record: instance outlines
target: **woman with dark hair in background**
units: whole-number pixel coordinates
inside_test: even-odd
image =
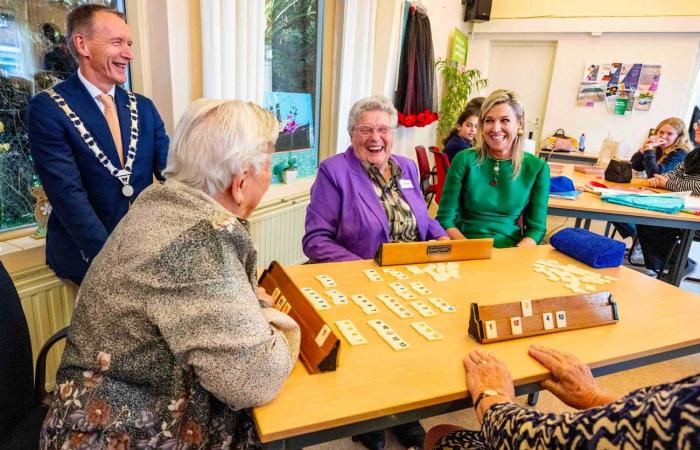
[[[451,162],[458,152],[465,149],[472,148],[475,141],[481,107],[484,101],[484,97],[476,97],[469,101],[463,112],[458,118],[457,125],[443,141],[444,148],[443,151],[447,156]]]

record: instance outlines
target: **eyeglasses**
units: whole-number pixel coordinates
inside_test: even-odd
[[[359,133],[361,136],[366,137],[372,135],[375,129],[380,136],[388,136],[393,132],[394,128],[386,126],[375,127],[369,126],[356,126],[353,130]]]

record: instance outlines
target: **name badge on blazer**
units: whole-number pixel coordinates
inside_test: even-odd
[[[399,181],[399,185],[401,189],[412,189],[413,187],[412,183],[410,179],[400,179]]]

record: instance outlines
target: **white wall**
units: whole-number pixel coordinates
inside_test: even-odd
[[[521,40],[552,40],[558,42],[542,132],[543,136],[551,134],[558,128],[564,128],[569,134],[577,136],[582,132],[586,132],[587,150],[594,153],[599,151],[603,139],[609,134],[618,140],[626,140],[635,148],[650,129],[665,117],[678,116],[688,120],[690,107],[695,95],[694,88],[698,76],[697,71],[698,46],[700,42],[700,20],[688,21],[683,29],[686,33],[668,33],[667,19],[652,20],[648,19],[636,26],[631,19],[625,19],[628,33],[611,33],[606,27],[618,28],[608,22],[588,19],[588,29],[601,29],[601,37],[582,32],[570,33],[562,32],[560,27],[551,27],[552,33],[531,33],[526,31],[526,23],[506,28],[498,21],[476,26],[476,34],[471,46],[468,61],[469,67],[479,68],[488,79],[490,50],[493,41],[500,40],[516,41]],[[607,113],[602,103],[590,108],[577,106],[576,99],[585,64],[611,62],[658,64],[662,65],[661,81],[650,111],[633,111],[631,116],[618,116]],[[541,31],[547,27],[538,26],[530,29]],[[637,29],[642,29],[648,32],[632,32]],[[526,52],[521,57],[528,58]]]
[[[698,36],[657,35],[653,36],[636,34],[594,37],[578,35],[548,36],[557,40],[557,49],[543,127],[543,136],[552,134],[558,127],[577,137],[581,132],[586,132],[588,152],[598,152],[603,140],[609,133],[617,140],[626,140],[636,147],[642,140],[650,128],[654,128],[659,121],[669,116],[686,116],[694,81],[693,76],[698,43]],[[585,65],[594,62],[638,62],[662,65],[661,81],[650,111],[633,111],[631,116],[619,116],[607,113],[602,103],[590,108],[576,106],[576,97]],[[481,47],[478,62],[476,52],[472,53],[471,65],[483,69],[488,78],[488,49],[491,41],[503,37],[484,35],[474,41],[472,48]],[[530,39],[534,36],[508,35],[507,40]]]

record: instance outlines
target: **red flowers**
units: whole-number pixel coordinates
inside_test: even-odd
[[[405,127],[423,127],[438,120],[438,113],[429,111],[428,109],[423,110],[425,111],[415,114],[404,114],[398,111],[398,120],[399,124]]]

